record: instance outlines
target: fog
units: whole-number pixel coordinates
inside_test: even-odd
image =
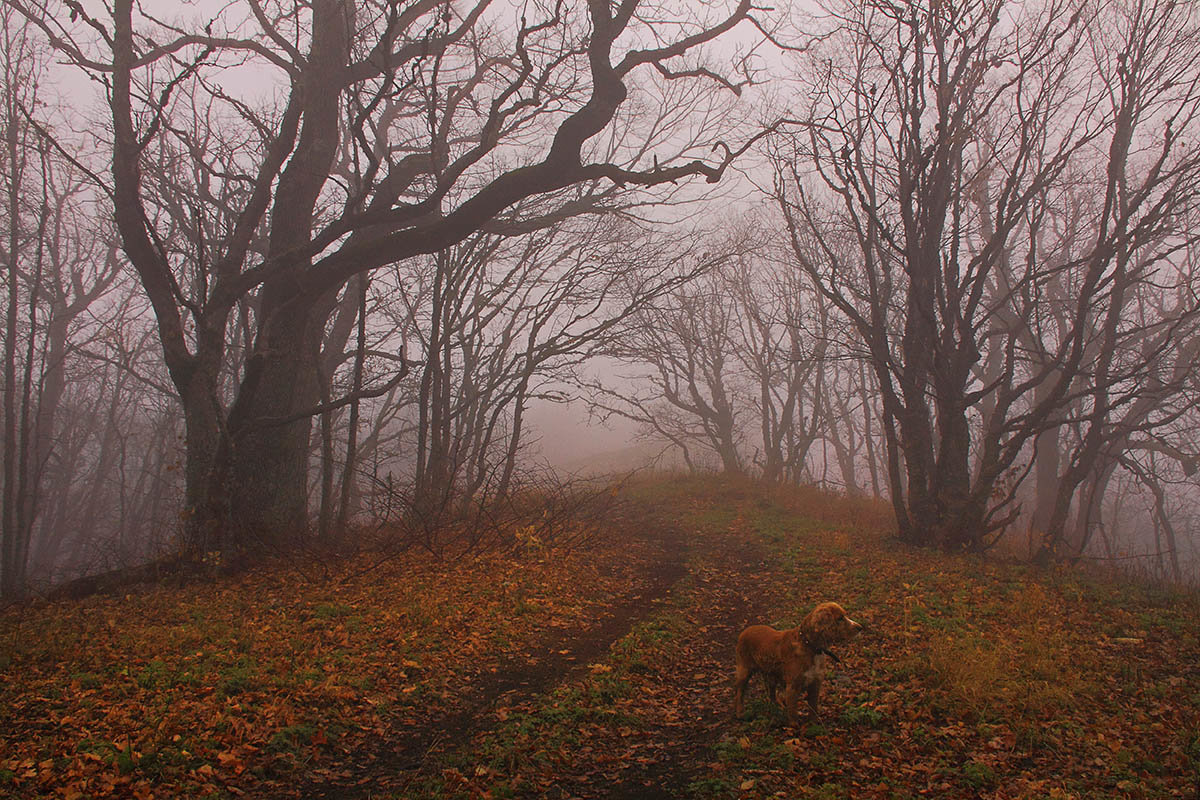
[[[626,420],[601,421],[591,414],[583,402],[551,403],[542,401],[530,404],[529,421],[532,435],[531,448],[533,460],[543,460],[554,469],[568,473],[586,473],[590,471],[616,471],[624,469],[635,469],[646,465],[646,453],[637,436],[638,428]]]

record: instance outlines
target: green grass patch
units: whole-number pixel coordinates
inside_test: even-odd
[[[135,677],[135,681],[140,688],[153,690],[165,686],[169,683],[170,671],[165,662],[159,659],[155,659],[142,667]]]
[[[316,733],[316,728],[310,724],[295,724],[276,730],[271,736],[267,744],[267,750],[278,753],[295,753],[310,742]]]
[[[313,608],[313,616],[317,619],[326,620],[339,619],[350,616],[354,613],[354,609],[347,605],[339,603],[321,603]]]
[[[874,708],[862,705],[844,707],[838,718],[845,724],[850,726],[877,729],[883,726],[885,718],[881,712]]]
[[[219,676],[217,686],[218,693],[224,697],[232,697],[253,689],[258,685],[258,665],[251,659],[243,657],[223,669]]]
[[[733,797],[738,793],[737,783],[730,777],[723,775],[713,775],[697,779],[690,782],[687,788],[687,796],[703,800]]]
[[[987,764],[971,761],[962,766],[960,772],[963,783],[972,789],[981,790],[990,790],[997,784],[997,776],[995,770]]]

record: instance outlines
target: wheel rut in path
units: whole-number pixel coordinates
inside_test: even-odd
[[[713,746],[736,725],[731,719],[733,658],[735,639],[748,623],[768,621],[763,616],[774,601],[774,592],[764,590],[763,576],[770,571],[765,550],[757,537],[742,535],[731,529],[727,535],[708,535],[696,544],[697,557],[693,575],[699,602],[687,610],[689,627],[681,646],[680,659],[671,675],[663,676],[657,697],[646,699],[646,705],[668,706],[671,713],[645,716],[659,720],[647,730],[625,759],[625,766],[617,772],[594,772],[581,774],[561,786],[561,798],[625,798],[637,800],[690,796],[689,787],[708,770]]]
[[[531,645],[528,651],[500,663],[496,672],[485,672],[462,687],[463,693],[453,707],[400,730],[399,736],[382,740],[369,752],[357,752],[352,765],[341,763],[328,771],[338,777],[291,787],[273,796],[311,798],[318,800],[354,800],[398,791],[433,758],[462,746],[498,724],[493,708],[528,701],[583,674],[589,664],[599,659],[640,620],[646,617],[684,574],[687,542],[677,527],[653,525],[644,536],[662,555],[647,566],[636,587],[615,600],[608,613],[590,627],[572,630],[555,629],[552,637]],[[633,526],[632,519],[621,526],[626,531]]]

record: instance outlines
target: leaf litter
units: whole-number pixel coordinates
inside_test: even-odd
[[[478,556],[451,563],[414,553],[349,582],[312,582],[283,567],[267,567],[231,580],[45,605],[4,614],[0,724],[0,795],[18,797],[499,797],[1130,798],[1195,797],[1200,786],[1200,624],[1196,596],[974,557],[954,557],[902,547],[888,539],[886,508],[798,489],[782,490],[712,479],[648,481],[632,490],[645,514],[616,522],[607,537],[574,552]],[[731,720],[732,646],[741,627],[758,621],[788,627],[825,598],[841,602],[870,631],[838,652],[841,660],[825,684],[820,718],[792,731],[754,683],[746,718]]]

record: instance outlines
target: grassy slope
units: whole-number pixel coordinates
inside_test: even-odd
[[[589,622],[633,582],[638,559],[611,545],[565,557],[491,555],[449,563],[412,552],[344,583],[337,577],[310,580],[293,568],[278,566],[229,580],[179,587],[153,587],[122,596],[103,596],[8,612],[0,619],[0,797],[194,796],[280,793],[317,773],[358,773],[368,750],[453,709],[474,682],[558,632]]]
[[[465,740],[436,742],[422,768],[375,787],[384,797],[660,796],[662,792],[697,797],[1194,797],[1200,777],[1200,617],[1195,596],[1173,596],[1084,578],[900,548],[882,536],[887,510],[801,491],[777,492],[713,480],[667,480],[639,486],[636,498],[657,514],[645,524],[675,528],[686,551],[688,574],[598,661],[566,674],[559,685],[512,698],[494,698]],[[49,606],[0,618],[0,796],[287,795],[302,777],[358,774],[367,747],[431,724],[510,660],[554,651],[562,637],[579,636],[656,555],[618,540],[570,557],[488,557],[448,566],[412,556],[349,583],[306,583],[281,569],[222,583]],[[836,599],[873,631],[839,652],[843,662],[826,685],[821,720],[799,732],[788,731],[755,683],[748,720],[729,720],[732,643],[739,627],[757,621],[791,624],[822,599]]]
[[[881,534],[887,510],[801,492],[773,492],[720,482],[691,480],[641,487],[642,499],[698,535],[692,547],[691,578],[679,584],[670,605],[648,617],[587,677],[506,718],[502,726],[461,751],[457,761],[425,785],[425,796],[573,796],[607,784],[612,796],[656,796],[656,791],[696,797],[1020,797],[1025,798],[1194,797],[1200,774],[1200,628],[1194,596],[1173,596],[1061,574],[1036,574],[1022,567],[914,551],[890,543]],[[711,647],[713,610],[723,604],[712,585],[733,582],[759,594],[758,615],[745,620],[792,624],[819,600],[835,598],[872,627],[871,634],[842,649],[843,665],[826,685],[822,718],[799,733],[782,728],[782,714],[758,697],[747,720],[728,721],[732,630],[721,647]],[[766,546],[762,571],[747,577],[728,567],[730,552],[757,542]],[[689,711],[683,735],[672,724],[680,709]],[[688,684],[706,687],[701,702],[688,698]]]

